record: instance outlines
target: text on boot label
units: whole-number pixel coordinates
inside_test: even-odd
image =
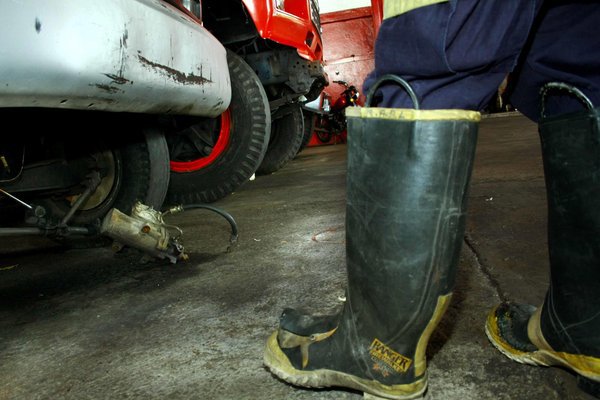
[[[374,339],[371,345],[369,350],[371,357],[374,361],[378,360],[386,364],[394,370],[399,373],[406,373],[412,363],[411,359],[400,354],[394,351],[394,350],[387,346],[378,339]]]

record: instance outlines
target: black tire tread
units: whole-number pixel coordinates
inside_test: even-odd
[[[232,98],[231,102],[232,122],[231,135],[248,135],[238,138],[238,146],[232,146],[217,160],[212,164],[200,170],[187,173],[179,173],[171,172],[171,181],[167,197],[166,204],[173,204],[210,203],[225,197],[236,190],[251,178],[263,160],[268,144],[271,126],[270,111],[267,96],[261,82],[250,66],[238,55],[228,50],[227,55],[232,83]],[[236,118],[238,122],[245,121],[244,126],[235,126]],[[232,115],[238,111],[240,115]]]
[[[270,174],[279,170],[297,155],[304,136],[304,121],[301,108],[298,106],[292,109],[290,113],[278,119],[273,121],[270,143],[265,156],[260,166],[257,171],[258,174],[263,175]]]
[[[304,125],[304,133],[301,145],[298,151],[298,153],[302,152],[308,145],[312,137],[316,118],[315,114],[308,111],[303,111]]]

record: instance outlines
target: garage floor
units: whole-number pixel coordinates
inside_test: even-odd
[[[202,209],[166,217],[168,222],[182,227],[190,261],[173,264],[166,262],[140,263],[137,254],[113,254],[109,248],[64,251],[49,245],[33,253],[27,241],[1,240],[0,270],[0,399],[344,399],[360,399],[360,392],[298,389],[277,380],[262,367],[262,352],[266,338],[276,326],[280,311],[289,305],[326,313],[338,307],[345,288],[344,236],[345,188],[345,144],[307,149],[277,174],[257,178],[229,197],[213,205],[230,212],[239,224],[240,240],[228,253],[229,225],[220,215]],[[486,340],[483,327],[487,311],[503,298],[540,304],[546,289],[548,270],[545,223],[546,211],[544,184],[536,126],[517,114],[483,119],[470,195],[469,215],[455,297],[429,347],[430,383],[425,399],[455,400],[518,399],[592,399],[577,390],[574,377],[564,370],[518,365],[498,353]]]

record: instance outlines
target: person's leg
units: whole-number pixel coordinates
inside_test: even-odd
[[[521,57],[522,61],[513,75],[511,84],[514,88],[511,95],[511,103],[521,112],[534,121],[538,121],[540,116],[540,104],[539,91],[544,84],[551,81],[563,82],[578,88],[596,105],[600,105],[600,35],[595,34],[600,22],[600,6],[597,1],[580,0],[574,1],[548,0],[542,9],[534,27],[534,33],[526,45]],[[581,110],[581,104],[575,99],[565,93],[558,93],[550,98],[547,105],[547,115]]]
[[[399,66],[391,69],[378,68],[375,75],[381,77],[389,73],[410,79],[425,110],[402,110],[397,107],[413,107],[400,84],[392,82],[383,89],[385,99],[378,107],[348,108],[348,156],[346,222],[348,288],[344,308],[338,316],[317,317],[290,310],[283,311],[278,329],[268,340],[264,357],[265,366],[289,383],[309,387],[340,386],[391,399],[410,399],[420,396],[428,385],[425,353],[430,335],[444,313],[452,293],[456,269],[463,238],[467,193],[476,142],[479,113],[469,110],[487,102],[513,64],[526,37],[536,9],[529,0],[520,2],[522,8],[510,7],[503,20],[497,19],[503,8],[485,6],[492,3],[517,4],[513,2],[485,0],[443,3],[415,10],[382,23],[376,53],[379,60],[392,50],[399,56],[383,63]],[[469,49],[467,43],[475,45],[481,41],[503,55],[481,55],[479,47]],[[511,43],[515,24],[519,27],[519,43]],[[503,33],[496,29],[491,36],[486,28],[503,25]],[[473,79],[482,63],[489,66]],[[473,31],[482,30],[480,38],[473,38]],[[398,45],[395,38],[411,37]],[[416,79],[405,67],[419,74]],[[478,19],[474,26],[469,16]],[[450,70],[446,61],[453,62]]]
[[[375,46],[375,68],[364,82],[363,92],[367,93],[378,78],[386,74],[398,75],[408,81],[414,89],[423,109],[464,109],[481,111],[487,106],[507,74],[514,69],[523,46],[526,42],[541,1],[475,1],[453,0],[448,2],[420,8],[394,18],[384,20],[380,28]],[[405,93],[392,84],[379,91],[381,98],[379,107],[413,107]]]
[[[600,106],[600,59],[600,38],[591,34],[600,20],[600,4],[588,2],[564,4],[548,2],[535,37],[524,57],[524,63],[518,74],[512,100],[517,107],[539,123],[548,205],[548,241],[550,260],[550,285],[542,306],[537,309],[533,306],[510,303],[502,303],[490,312],[486,325],[486,332],[490,340],[502,353],[519,362],[537,365],[557,365],[569,368],[577,373],[580,386],[600,399],[600,282],[600,210],[598,203],[600,196],[600,108],[592,108]],[[549,89],[544,99],[540,99],[540,88],[549,81],[559,81],[555,88],[574,87],[579,90]],[[541,116],[541,104],[545,108]]]

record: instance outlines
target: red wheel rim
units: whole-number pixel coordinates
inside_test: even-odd
[[[231,120],[231,116],[229,108],[220,115],[220,126],[219,135],[216,143],[211,152],[208,156],[185,162],[175,161],[170,162],[171,171],[183,173],[196,171],[206,167],[211,164],[224,152],[228,145],[230,140]]]

